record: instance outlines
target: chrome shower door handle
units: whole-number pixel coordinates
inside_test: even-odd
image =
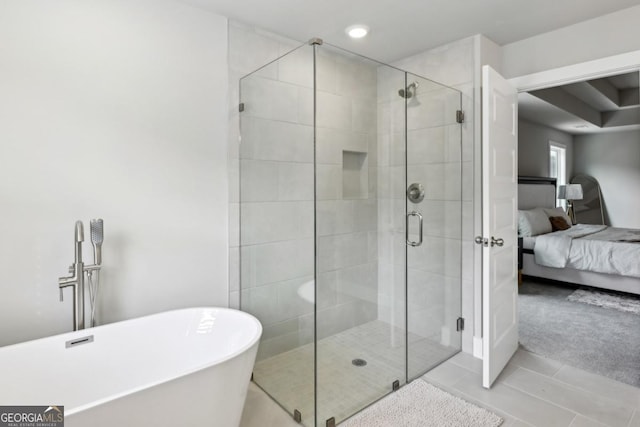
[[[423,239],[423,218],[420,213],[416,211],[412,211],[407,214],[406,235],[406,240],[407,244],[413,247],[421,246]],[[415,216],[418,217],[419,224],[418,237],[418,241],[416,242],[409,240],[409,221],[411,216]]]

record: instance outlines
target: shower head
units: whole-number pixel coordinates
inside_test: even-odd
[[[401,89],[398,91],[399,95],[400,96],[406,99],[409,99],[413,97],[419,86],[418,82],[414,81],[405,88],[407,89]]]
[[[92,219],[90,222],[90,231],[91,239],[94,249],[94,262],[97,266],[101,264],[101,248],[103,241],[103,232],[104,232],[102,219]]]

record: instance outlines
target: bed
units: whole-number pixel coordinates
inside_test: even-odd
[[[523,275],[612,290],[640,294],[640,230],[616,228],[599,225],[577,224],[565,230],[554,231],[550,226],[549,217],[556,218],[564,213],[561,208],[555,208],[556,200],[556,180],[552,178],[528,177],[518,177],[518,207],[520,220],[519,235],[519,247],[521,255],[519,262]],[[549,224],[544,223],[541,212],[546,213]]]

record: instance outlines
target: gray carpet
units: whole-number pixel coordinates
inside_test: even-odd
[[[589,304],[605,308],[609,308],[640,315],[640,299],[636,296],[608,293],[610,292],[599,291],[588,289],[578,289],[568,296],[569,301]]]
[[[640,315],[567,300],[576,288],[526,281],[519,287],[519,330],[521,346],[528,351],[556,360],[575,367],[629,384],[640,387]]]

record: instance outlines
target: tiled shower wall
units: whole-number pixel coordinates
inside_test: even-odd
[[[313,302],[300,297],[298,291],[306,288],[313,289],[314,260],[314,208],[313,91],[312,49],[304,46],[242,80],[240,90],[244,111],[239,115],[242,133],[240,147],[240,215],[242,227],[240,231],[240,299],[242,308],[256,316],[262,323],[265,333],[260,349],[260,357],[266,357],[297,346],[313,339]]]
[[[375,87],[376,76],[366,71],[363,76],[373,76],[373,92],[366,93],[369,83],[359,74],[348,74],[364,64],[350,61],[343,64],[323,50],[318,61],[318,210],[320,264],[319,285],[319,319],[327,319],[328,323],[319,325],[321,333],[331,334],[373,318],[399,321],[390,315],[404,316],[396,309],[404,298],[404,289],[392,291],[389,284],[403,281],[404,270],[401,266],[404,248],[404,180],[402,166],[394,162],[394,156],[405,156],[392,141],[402,131],[386,132],[395,119],[382,113],[387,94],[396,94],[405,81],[393,81],[393,88]],[[429,162],[432,175],[437,170],[447,186],[446,194],[435,195],[434,216],[426,232],[424,249],[431,248],[432,254],[422,268],[410,268],[409,275],[437,277],[447,281],[462,281],[463,315],[469,323],[473,316],[473,246],[473,120],[472,116],[474,40],[470,38],[399,61],[394,65],[447,84],[462,92],[462,108],[468,113],[462,128],[462,164],[453,161],[458,154],[444,142],[456,140],[447,135],[457,126],[428,131],[415,128],[409,133],[433,132],[428,136],[437,152]],[[301,285],[313,279],[312,225],[302,224],[303,234],[286,242],[275,242],[265,235],[273,225],[265,222],[259,229],[264,238],[247,249],[245,256],[258,266],[269,267],[257,278],[243,273],[244,287],[251,286],[245,293],[243,303],[272,309],[259,315],[266,317],[262,357],[308,342],[312,339],[311,308],[295,294]],[[238,82],[240,77],[253,71],[296,47],[296,42],[234,22],[229,22],[230,103],[229,150],[230,177],[230,306],[239,307],[239,205]],[[274,165],[273,153],[251,154],[257,180],[270,188],[274,202],[255,199],[255,203],[274,209],[273,215],[288,215],[283,204],[296,204],[306,213],[314,195],[304,192],[314,188],[309,184],[308,139],[312,130],[308,119],[286,123],[256,118],[252,134],[285,144],[280,148],[294,157]],[[368,163],[368,197],[344,199],[341,175],[346,152],[347,163],[350,153],[366,153],[352,156]],[[309,96],[311,86],[294,73],[282,72],[273,66],[261,73],[261,79],[297,86],[298,97]],[[462,218],[449,215],[461,210],[449,205],[461,196],[452,192],[460,184],[455,168],[462,168]],[[472,352],[472,327],[463,332],[463,350]],[[277,136],[293,130],[300,144],[285,146],[293,140]],[[297,170],[293,188],[281,187],[293,171]],[[270,170],[272,180],[263,182],[258,177]],[[346,74],[336,74],[337,66],[344,66]],[[378,131],[378,136],[365,131],[370,126]],[[462,278],[455,272],[462,261]],[[284,271],[295,266],[290,275]],[[377,223],[380,234],[374,235]],[[248,193],[247,197],[264,197]],[[351,97],[353,90],[362,92]],[[444,313],[433,313],[441,319]],[[460,244],[463,256],[459,259]]]
[[[244,75],[293,49],[297,44],[235,23],[229,23],[231,115],[230,136],[231,193],[230,306],[237,307],[241,297],[243,309],[256,314],[265,327],[259,357],[267,357],[309,342],[313,339],[313,304],[307,299],[313,295],[314,253],[313,82],[313,49],[306,45],[262,69],[243,81],[242,143],[238,146],[238,80]],[[317,150],[316,175],[318,247],[318,334],[321,338],[376,318],[377,275],[375,178],[369,178],[369,151],[375,151],[376,91],[375,68],[356,60],[344,58],[321,47],[317,65]],[[238,229],[239,201],[242,201],[243,232]],[[242,194],[238,195],[238,180],[242,178]],[[238,274],[240,255],[243,260],[240,278]]]
[[[376,66],[371,62],[339,52],[328,46],[319,46],[317,58],[317,135],[316,150],[317,192],[318,298],[317,329],[319,339],[326,337],[375,319],[377,315],[378,272],[377,267],[377,203],[375,170],[376,134]]]
[[[305,67],[299,54],[287,61],[268,65],[246,80],[243,89],[244,112],[239,112],[241,78],[298,47],[300,43],[231,21],[229,25],[229,60],[230,124],[229,128],[230,202],[230,307],[239,308],[241,297],[243,308],[260,318],[264,328],[259,357],[263,358],[313,340],[313,304],[298,297],[297,291],[303,284],[313,281],[313,117],[312,68]],[[242,201],[243,231],[239,228],[240,196]],[[242,114],[244,134],[240,144],[240,114]],[[240,195],[240,170],[242,166],[243,191]],[[243,258],[242,272],[239,267],[241,254]],[[308,60],[311,51],[307,46]],[[242,255],[239,249],[242,238]]]
[[[229,174],[229,256],[230,260],[229,265],[229,306],[239,308],[240,294],[240,257],[239,246],[240,241],[239,224],[239,159],[240,155],[239,132],[239,81],[241,77],[263,66],[296,47],[298,43],[241,24],[230,20],[228,24],[229,59],[229,131],[228,150]]]

